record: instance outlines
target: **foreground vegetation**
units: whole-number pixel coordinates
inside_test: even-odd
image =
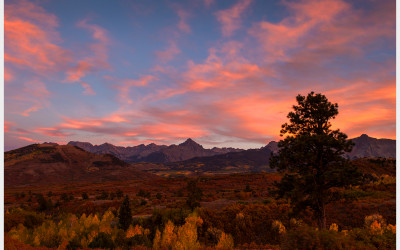
[[[46,187],[51,191],[41,194],[42,187],[29,187],[6,190],[5,235],[5,249],[38,249],[43,248],[76,249],[94,248],[109,249],[158,249],[162,248],[177,249],[201,249],[260,248],[283,249],[291,248],[308,249],[395,249],[395,178],[391,173],[395,166],[394,162],[385,160],[386,165],[380,168],[381,173],[364,174],[364,184],[340,189],[339,195],[335,201],[327,206],[327,230],[318,230],[318,223],[311,210],[306,210],[301,213],[294,213],[292,205],[283,199],[277,199],[272,196],[274,189],[273,182],[279,180],[280,174],[254,174],[202,177],[197,179],[183,178],[159,180],[154,183],[127,182],[77,185],[66,191],[65,186],[56,186]],[[119,218],[125,195],[129,197],[129,208],[133,216],[131,222],[123,229]],[[371,165],[382,164],[383,160],[364,159],[357,161],[359,167],[365,166],[370,173]]]

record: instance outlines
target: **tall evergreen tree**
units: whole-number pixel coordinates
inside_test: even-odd
[[[188,197],[186,201],[186,202],[190,209],[192,209],[192,210],[197,207],[200,207],[200,201],[202,198],[203,194],[201,188],[200,189],[197,185],[198,180],[191,180],[187,182]]]
[[[130,206],[129,199],[128,195],[126,195],[121,206],[119,210],[118,219],[119,217],[119,222],[118,224],[120,229],[127,230],[132,222],[132,214]]]
[[[338,114],[338,103],[332,104],[324,95],[311,92],[306,96],[298,95],[296,98],[298,104],[293,106],[294,111],[288,113],[289,123],[282,124],[281,135],[287,137],[278,143],[279,150],[277,155],[272,156],[270,162],[270,166],[277,169],[285,174],[280,183],[276,184],[278,196],[288,198],[294,206],[294,211],[299,211],[308,207],[312,209],[316,218],[320,229],[326,228],[326,213],[325,215],[326,204],[334,200],[337,194],[334,188],[343,187],[353,184],[359,183],[362,174],[355,168],[350,165],[348,160],[343,157],[343,154],[352,150],[353,143],[347,139],[347,135],[343,133],[338,129],[332,131],[330,120],[335,118]]]

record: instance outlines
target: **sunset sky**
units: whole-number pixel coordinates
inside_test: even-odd
[[[154,143],[159,144],[177,144],[189,137],[206,147],[258,148],[273,140],[278,140],[281,124],[286,121],[297,94],[305,95],[313,90],[325,94],[330,101],[339,103],[339,115],[332,123],[352,138],[365,133],[373,137],[395,139],[395,104],[396,100],[395,65],[395,0],[357,0],[289,1],[237,0],[150,1],[60,0],[17,1],[5,0],[5,151],[34,143],[49,141],[64,144],[74,140],[100,144],[107,142],[122,146]]]

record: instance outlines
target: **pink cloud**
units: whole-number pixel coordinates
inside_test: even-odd
[[[11,70],[6,68],[4,68],[4,83],[6,84],[14,79],[14,76]]]
[[[5,121],[4,122],[4,132],[9,132],[10,131],[10,127],[14,126],[16,124],[11,122]]]
[[[374,41],[378,37],[388,37],[392,36],[396,25],[388,20],[393,20],[393,11],[388,10],[391,7],[381,3],[372,13],[355,10],[345,1],[323,0],[325,1],[310,0],[312,1],[284,2],[291,14],[277,23],[263,21],[255,24],[248,32],[258,39],[260,45],[266,53],[265,57],[265,61],[271,63],[279,61],[289,62],[313,56],[312,60],[326,60],[339,55],[360,54],[363,46]],[[320,54],[320,58],[315,57]]]
[[[36,80],[29,81],[24,82],[22,86],[18,88],[7,89],[7,98],[11,100],[16,101],[13,107],[14,112],[18,113],[23,116],[30,116],[30,113],[37,111],[50,104],[48,98],[53,94],[48,91],[46,86],[43,82]]]
[[[34,106],[26,110],[21,113],[22,116],[30,116],[30,113],[33,112],[34,112],[42,108],[41,106]]]
[[[186,33],[190,33],[191,31],[191,29],[188,23],[187,24],[187,20],[190,16],[189,12],[181,8],[177,7],[176,11],[179,18],[179,20],[178,25],[177,25],[180,30]]]
[[[142,87],[147,86],[150,82],[159,80],[158,79],[158,78],[152,75],[144,75],[136,79],[131,79],[129,78],[121,79],[114,77],[110,76],[106,76],[104,77],[105,79],[113,82],[112,86],[118,90],[118,100],[123,103],[126,103],[131,104],[132,100],[130,96],[130,89],[133,87]]]
[[[80,82],[81,85],[84,89],[83,94],[88,95],[96,95],[96,94],[92,88],[91,85],[87,84],[89,83],[84,82]]]
[[[21,0],[11,4],[5,4],[4,28],[5,36],[5,60],[6,64],[10,63],[20,67],[28,67],[36,73],[43,75],[52,72],[58,71],[66,66],[71,60],[70,53],[58,45],[61,40],[57,31],[58,21],[55,15],[47,13],[43,8],[25,0]]]
[[[77,26],[88,30],[92,33],[92,38],[97,42],[88,45],[88,48],[91,54],[78,61],[78,62],[75,66],[68,69],[66,73],[67,76],[65,80],[67,82],[75,82],[79,81],[88,74],[99,70],[112,69],[108,62],[108,58],[107,51],[108,51],[107,46],[110,42],[107,36],[107,31],[101,27],[97,25],[87,23],[87,20],[83,20],[78,22]]]
[[[219,11],[217,12],[216,13],[217,20],[221,23],[222,27],[222,32],[223,36],[230,36],[237,30],[241,27],[241,16],[246,9],[248,8],[252,1],[250,0],[239,0],[234,6],[228,9]]]
[[[19,139],[24,140],[30,142],[35,142],[33,143],[41,142],[27,137],[16,137]]]
[[[177,55],[181,53],[181,50],[177,47],[176,43],[171,41],[169,44],[168,48],[165,49],[167,50],[161,51],[156,51],[155,53],[157,57],[157,58],[161,60],[161,62],[165,63],[171,60]]]
[[[37,128],[35,132],[49,136],[54,137],[67,137],[73,135],[73,133],[69,133],[61,132],[59,129],[55,128]]]
[[[92,32],[92,35],[93,39],[101,42],[104,44],[110,43],[109,42],[109,38],[107,37],[106,30],[101,27],[97,25],[92,24],[88,24],[86,19],[84,20],[80,20],[82,21],[78,22],[77,26],[88,30]]]
[[[204,0],[204,3],[207,8],[208,8],[215,3],[215,0]]]

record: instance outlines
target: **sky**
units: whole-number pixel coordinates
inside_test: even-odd
[[[328,100],[339,104],[339,114],[332,122],[334,128],[339,128],[351,138],[366,134],[373,137],[396,139],[395,29],[395,0],[302,0],[296,1],[228,0],[158,1],[98,0],[29,0],[4,0],[5,31],[4,71],[5,107],[4,141],[5,151],[34,143],[51,142],[65,144],[71,141],[83,141],[95,144],[110,143],[121,146],[132,146],[140,144],[178,144],[190,137],[207,148],[214,147],[258,148],[273,140],[280,140],[279,132],[298,94],[305,95],[312,91],[326,95]]]

